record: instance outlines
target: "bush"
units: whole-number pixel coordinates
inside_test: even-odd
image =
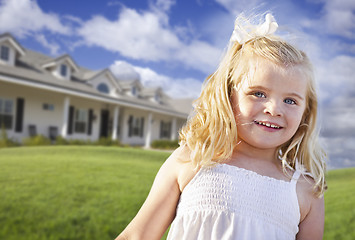
[[[16,140],[10,139],[0,139],[0,148],[9,147],[13,147],[20,146],[20,145]]]
[[[8,138],[6,130],[4,125],[2,123],[1,129],[0,144],[0,148],[9,147],[19,146],[19,143],[12,139],[10,139]]]
[[[179,147],[178,140],[156,140],[152,142],[151,145],[152,148],[161,149],[177,149],[175,148]]]
[[[94,143],[95,145],[106,146],[123,146],[119,140],[113,140],[109,138],[101,138],[95,142]]]
[[[26,137],[23,141],[23,145],[28,146],[43,146],[50,145],[51,143],[50,139],[42,135],[38,135],[33,137],[27,138]]]
[[[56,137],[55,144],[58,145],[68,145],[69,143],[69,141],[64,138],[63,137],[59,135],[59,136]]]
[[[72,140],[67,140],[68,144],[71,145],[90,145],[87,143],[90,143],[90,141],[75,139],[70,139]]]
[[[58,136],[56,139],[55,144],[58,145],[89,145],[108,146],[123,146],[120,141],[107,138],[101,138],[96,141],[93,142],[89,140],[82,140],[74,139],[68,140],[62,137],[63,136]]]

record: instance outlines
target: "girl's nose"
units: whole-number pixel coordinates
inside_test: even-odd
[[[282,116],[282,112],[281,107],[276,101],[268,101],[265,105],[264,113],[267,114],[271,115],[272,116]]]

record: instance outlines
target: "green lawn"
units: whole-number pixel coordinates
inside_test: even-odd
[[[332,239],[337,240],[355,240],[355,168],[350,168],[348,169],[332,170],[327,174],[327,178],[328,189],[325,195],[325,231],[324,240],[330,240]]]
[[[31,239],[51,239],[55,240],[94,239],[98,240],[113,239],[120,233],[137,212],[147,195],[155,175],[161,165],[170,153],[129,148],[82,146],[57,146],[55,147],[27,147],[0,149],[0,239],[12,240]],[[355,227],[355,169],[333,170],[328,175],[328,181],[329,189],[325,195],[326,205],[325,239],[355,239],[354,231]]]
[[[86,147],[69,146],[65,147],[28,147],[0,149],[0,187],[1,191],[0,214],[0,239],[12,240],[29,239],[73,239],[94,239],[98,240],[113,239],[123,229],[138,210],[149,190],[155,175],[164,160],[168,157],[168,153],[126,148],[104,147]]]

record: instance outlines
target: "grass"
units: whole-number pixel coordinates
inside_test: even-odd
[[[347,169],[333,170],[327,174],[327,178],[328,189],[325,195],[325,232],[324,239],[327,240],[335,239],[347,240],[351,240],[355,239],[355,168],[351,168]]]
[[[140,149],[92,146],[50,146],[45,147],[25,147],[0,149],[0,239],[59,240],[90,239],[114,239],[136,214],[148,193],[156,173],[161,165],[168,156],[168,152],[146,151]],[[329,171],[327,178],[329,189],[325,195],[326,211],[324,239],[355,239],[355,168]]]
[[[0,187],[1,191],[0,214],[0,239],[44,239],[48,240],[63,239],[113,239],[124,228],[139,209],[150,188],[155,175],[163,161],[168,157],[168,153],[145,151],[138,149],[98,147],[76,147],[28,147],[0,149]]]

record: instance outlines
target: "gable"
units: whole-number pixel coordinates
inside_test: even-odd
[[[5,44],[6,44],[11,47],[11,48],[15,50],[15,52],[19,54],[20,55],[25,55],[25,51],[20,44],[17,43],[17,42],[11,35],[7,34],[2,34],[4,35],[0,35],[0,45]]]
[[[23,48],[9,35],[5,34],[6,35],[0,35],[0,63],[2,64],[14,66],[17,59],[19,55],[25,55],[25,52]]]
[[[73,71],[78,71],[78,66],[76,64],[69,55],[64,55],[60,57],[59,57],[48,62],[43,64],[42,67],[45,68],[53,68],[57,67],[61,64],[65,64]]]
[[[114,77],[108,70],[103,70],[105,71],[102,71],[89,80],[89,81],[93,87],[94,88],[99,91],[103,93],[109,94],[112,95],[118,95],[116,94],[122,91],[122,89],[121,88]],[[107,93],[107,88],[109,92],[110,93]]]

